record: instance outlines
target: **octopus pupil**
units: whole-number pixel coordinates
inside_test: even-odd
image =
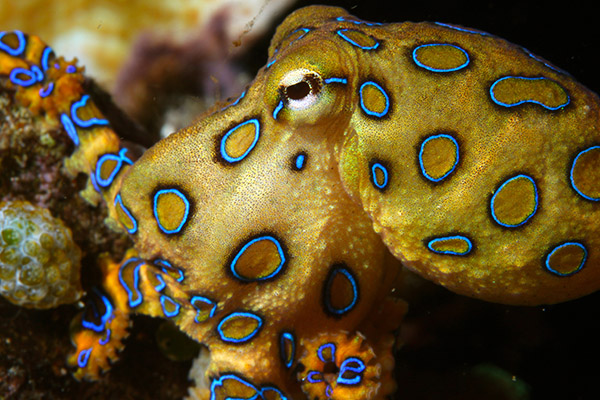
[[[312,93],[316,94],[319,90],[320,86],[319,82],[317,78],[313,76],[306,75],[303,80],[295,84],[288,86],[284,89],[286,97],[291,100],[300,100]]]
[[[311,87],[309,83],[305,81],[300,81],[302,82],[297,83],[286,88],[286,96],[290,99],[295,100],[299,100],[307,96],[311,91]]]

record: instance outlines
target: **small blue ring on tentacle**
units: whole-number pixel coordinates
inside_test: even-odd
[[[156,292],[160,292],[165,289],[166,285],[166,283],[164,280],[164,279],[160,273],[156,273],[155,276],[155,277],[158,281],[159,282],[154,288]]]
[[[111,318],[113,311],[113,306],[108,297],[101,293],[98,289],[94,287],[93,290],[100,298],[104,305],[105,311],[100,317],[95,303],[96,302],[91,301],[89,306],[91,307],[93,311],[95,316],[100,318],[100,322],[97,324],[91,321],[88,321],[85,317],[85,313],[82,319],[82,325],[84,328],[92,330],[96,332],[101,332],[105,329],[107,321]]]
[[[77,131],[73,123],[69,117],[69,116],[65,114],[61,114],[60,119],[66,132],[73,142],[75,146],[78,146],[80,142],[79,139]]]
[[[87,364],[93,348],[87,348],[89,349],[85,349],[81,350],[77,358],[77,364],[79,368],[85,368]]]
[[[144,262],[138,258],[130,258],[123,263],[119,270],[119,280],[122,286],[127,293],[129,306],[132,308],[139,306],[143,300],[143,296],[139,288],[140,272],[141,267]],[[123,271],[131,262],[137,262],[138,264],[134,267],[133,276],[133,286],[131,289],[123,277]]]
[[[20,31],[16,30],[12,32],[0,32],[0,50],[1,50],[7,53],[11,56],[20,56],[24,52],[27,42],[25,35]],[[13,33],[17,36],[18,44],[16,48],[12,48],[3,42],[2,39],[7,33]]]
[[[111,334],[111,329],[106,329],[105,335],[104,337],[99,339],[98,343],[103,346],[107,344],[110,340]]]
[[[49,82],[47,86],[45,87],[40,88],[39,93],[40,97],[44,98],[50,95],[52,92],[54,88],[54,82]]]
[[[166,317],[171,318],[176,316],[179,314],[181,305],[174,300],[170,297],[166,295],[161,295],[160,297],[160,301],[163,312]],[[174,310],[168,310],[167,306],[170,305],[175,307]]]
[[[198,323],[204,322],[198,319],[199,316],[202,311],[198,305],[196,305],[196,302],[199,302],[207,304],[211,306],[212,306],[207,319],[211,318],[215,315],[217,307],[217,303],[213,301],[206,297],[197,295],[193,296],[190,300],[190,304],[196,309],[197,313],[194,320],[197,324]]]
[[[319,359],[324,363],[333,362],[335,361],[335,357],[336,347],[334,343],[325,343],[318,348],[317,353]],[[330,358],[325,356],[323,353],[327,348],[330,352]]]
[[[96,166],[95,174],[96,180],[99,186],[103,187],[107,187],[111,185],[116,177],[120,171],[124,162],[132,166],[133,161],[128,158],[125,154],[129,150],[126,148],[122,148],[117,155],[112,153],[108,153],[101,156],[98,160]],[[110,160],[112,160],[117,163],[111,172],[108,178],[104,179],[101,176],[101,170],[103,163]]]
[[[101,119],[93,117],[87,120],[83,120],[78,117],[77,112],[80,108],[85,106],[89,98],[89,95],[83,95],[79,101],[75,102],[71,105],[71,117],[74,123],[81,127],[85,128],[90,127],[96,125],[107,125],[110,123],[105,119]]]
[[[40,82],[45,78],[40,68],[34,65],[30,70],[23,68],[19,67],[12,69],[9,76],[12,83],[24,87],[28,87]],[[24,75],[27,77],[23,79],[19,75]]]
[[[356,385],[360,383],[362,379],[361,374],[366,368],[364,362],[360,359],[356,357],[349,357],[344,360],[341,365],[339,369],[340,369],[337,379],[337,384],[348,385]],[[343,376],[348,372],[356,374],[354,377],[348,379]]]
[[[169,261],[162,259],[157,259],[152,262],[156,265],[160,266],[162,271],[172,277],[173,277],[173,272],[177,272],[178,276],[179,277],[175,278],[177,282],[181,282],[184,280],[185,276],[182,269],[174,267]]]
[[[51,48],[47,46],[43,51],[40,62],[42,69],[44,72],[48,70],[49,66],[49,61],[50,55],[54,52]]]
[[[133,234],[137,232],[138,226],[137,220],[135,219],[131,213],[125,206],[123,203],[120,192],[119,192],[115,198],[114,202],[114,206],[115,205],[119,204],[122,210],[130,219],[133,225],[132,229],[125,228],[129,234]]]

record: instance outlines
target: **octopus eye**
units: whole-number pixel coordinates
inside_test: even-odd
[[[315,103],[322,88],[322,79],[317,73],[304,69],[300,69],[289,72],[281,81],[280,90],[282,96],[289,108],[297,110],[305,109]]]

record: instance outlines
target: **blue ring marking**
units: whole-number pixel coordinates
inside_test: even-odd
[[[209,313],[209,318],[212,318],[215,314],[217,307],[217,303],[203,296],[193,296],[190,300],[190,304],[197,310],[197,314],[194,320],[195,320],[196,323],[200,323],[204,321],[198,321],[198,317],[201,311],[200,307],[195,304],[197,301],[211,305],[212,305],[212,307]]]
[[[114,205],[119,204],[120,204],[121,208],[125,214],[129,217],[133,224],[133,227],[130,229],[125,228],[129,234],[133,234],[137,232],[138,226],[137,221],[130,212],[124,205],[121,198],[121,194],[119,192],[115,198]]]
[[[42,69],[44,72],[48,70],[49,66],[49,58],[53,51],[50,47],[47,46],[43,51],[40,62]]]
[[[374,162],[371,167],[371,174],[372,182],[378,189],[383,190],[386,188],[389,182],[389,175],[387,169],[382,164],[378,162]],[[382,172],[384,176],[384,182],[380,184],[377,180],[377,175],[376,173],[378,170]]]
[[[259,391],[256,386],[237,376],[232,374],[226,374],[212,380],[210,390],[211,395],[210,400],[215,400],[217,399],[215,391],[219,386],[224,386],[224,381],[230,379],[238,382],[252,389],[257,392],[256,394],[247,399],[234,398],[228,397],[224,400],[256,400],[260,397]]]
[[[430,240],[427,244],[428,249],[433,252],[437,254],[450,255],[457,255],[462,256],[466,255],[470,253],[473,247],[472,243],[470,239],[464,236],[460,235],[453,235],[455,236],[440,237]],[[448,250],[446,251],[441,251],[433,249],[433,244],[439,241],[450,240],[453,239],[458,239],[463,240],[467,243],[468,247],[467,251],[462,253]]]
[[[89,175],[91,181],[94,188],[97,192],[101,192],[100,191],[99,185],[98,187],[95,177],[95,173],[94,175],[93,173]]]
[[[260,122],[256,119],[250,119],[232,128],[225,134],[221,140],[220,148],[220,152],[223,159],[230,163],[235,163],[240,161],[246,157],[252,150],[255,146],[259,139],[260,133]],[[242,155],[238,157],[231,157],[227,154],[225,145],[227,140],[231,134],[241,127],[250,123],[254,124],[255,128],[255,137],[253,141],[246,151]]]
[[[236,106],[242,99],[243,98],[245,97],[246,91],[243,91],[237,99],[232,103],[228,105],[227,105],[221,109],[221,113],[222,112],[230,107]]]
[[[113,311],[113,306],[108,297],[102,294],[98,289],[94,287],[93,291],[99,296],[103,303],[105,308],[105,311],[102,316],[100,316],[100,324],[95,324],[91,321],[87,321],[85,318],[85,313],[82,319],[82,325],[84,328],[92,330],[96,332],[100,332],[104,331],[107,321],[111,318]],[[98,310],[96,307],[95,302],[91,301],[91,306],[95,316],[99,316],[98,314]]]
[[[57,62],[54,63],[54,68],[58,70],[60,69],[60,64]]]
[[[439,182],[443,180],[453,173],[456,168],[459,162],[459,156],[460,158],[459,149],[459,145],[456,139],[450,135],[446,134],[438,134],[430,136],[425,140],[424,140],[420,147],[419,155],[418,156],[420,169],[424,177],[433,182]],[[427,173],[423,163],[423,155],[425,144],[432,139],[439,138],[441,137],[449,139],[454,143],[456,151],[456,159],[451,169],[447,173],[440,177],[436,179],[432,177]]]
[[[258,316],[254,314],[247,312],[233,312],[222,319],[217,326],[217,330],[222,341],[230,343],[243,343],[248,341],[255,337],[260,330],[263,324],[263,320]],[[225,322],[234,317],[241,317],[250,318],[256,320],[258,323],[254,330],[244,337],[238,339],[225,336],[224,332],[222,331],[222,327]]]
[[[171,318],[176,316],[179,314],[181,305],[174,300],[170,297],[166,295],[161,295],[160,297],[160,301],[163,312],[166,317]],[[167,311],[167,302],[174,306],[175,306],[175,310],[171,311]]]
[[[276,62],[276,58],[274,58],[266,64],[265,69],[267,69],[271,66]]]
[[[507,107],[513,107],[521,105],[526,103],[530,103],[540,105],[548,110],[553,111],[558,110],[567,106],[570,102],[570,96],[565,92],[567,99],[565,103],[555,107],[550,107],[541,102],[534,100],[526,99],[528,100],[522,100],[512,104],[504,103],[496,99],[493,91],[496,85],[502,81],[510,78],[526,80],[549,80],[554,81],[548,78],[542,77],[531,77],[509,76],[505,76],[495,81],[491,86],[489,90],[490,96],[493,102],[500,106]]]
[[[98,343],[101,345],[105,345],[110,341],[111,333],[111,329],[107,329],[106,332],[106,336],[103,338],[99,339]]]
[[[291,36],[297,32],[299,31],[303,31],[304,33],[295,39],[288,43],[288,46],[295,42],[296,41],[301,39],[311,30],[308,28],[299,28],[295,30],[288,34],[284,40]]]
[[[537,211],[539,202],[539,197],[536,183],[529,175],[519,174],[505,181],[494,193],[491,200],[490,206],[492,218],[493,218],[495,222],[502,226],[510,228],[518,227],[523,225],[527,222],[534,216]],[[496,197],[505,185],[518,178],[525,178],[529,180],[533,184],[535,197],[535,206],[533,212],[523,221],[521,223],[512,225],[503,223],[496,217],[495,213],[495,209],[494,205]]]
[[[152,262],[156,265],[161,267],[162,271],[170,276],[172,276],[172,272],[177,272],[179,276],[175,278],[177,282],[181,282],[183,281],[185,277],[183,272],[182,269],[174,267],[171,263],[166,260],[161,259],[157,259]]]
[[[172,234],[179,233],[182,229],[185,224],[188,220],[190,208],[190,202],[186,197],[181,191],[177,189],[172,188],[170,189],[164,189],[158,190],[154,196],[154,201],[153,208],[155,219],[157,222],[157,224],[163,233],[168,234]],[[169,230],[163,227],[158,217],[157,202],[159,196],[166,193],[173,193],[183,200],[185,206],[185,210],[184,215],[181,222],[176,228]]]
[[[66,132],[73,142],[75,146],[78,146],[80,142],[79,139],[77,131],[73,123],[69,117],[69,116],[65,114],[61,114],[61,115],[60,119]]]
[[[155,291],[160,292],[166,287],[166,284],[162,275],[157,273],[158,274],[155,274],[156,279],[160,282],[154,287]]]
[[[358,25],[376,26],[380,26],[384,24],[381,23],[373,22],[368,22],[360,20],[358,20],[348,19],[342,16],[336,18],[337,21],[342,22],[347,22],[352,23]]]
[[[140,269],[144,262],[138,258],[130,258],[123,263],[119,270],[119,280],[122,286],[126,290],[128,297],[128,302],[130,307],[134,308],[140,305],[143,300],[143,296],[139,289]],[[133,290],[131,290],[127,283],[124,279],[122,275],[124,269],[132,262],[139,262],[134,268],[133,275]],[[137,298],[133,299],[134,295],[134,291]]]
[[[93,349],[94,348],[90,348],[82,350],[81,350],[77,358],[77,363],[79,368],[85,368],[89,360],[89,358]]]
[[[54,82],[51,82],[45,87],[40,88],[39,93],[40,97],[44,98],[50,95],[52,92],[54,88]]]
[[[445,23],[438,22],[434,22],[434,24],[448,28],[459,31],[468,33],[481,35],[484,36],[492,36],[492,35],[486,32],[473,30],[471,29],[464,28],[457,26]]]
[[[390,103],[388,95],[384,89],[380,85],[375,82],[371,81],[367,81],[361,85],[359,90],[360,100],[360,105],[362,109],[366,114],[380,118],[385,116],[389,112]],[[381,113],[371,111],[366,108],[364,104],[362,91],[366,85],[374,86],[384,95],[386,103],[385,109]]]
[[[19,67],[12,69],[9,76],[12,83],[24,87],[28,87],[33,85],[38,82],[38,76],[35,71],[31,71],[24,68]],[[21,79],[18,75],[24,75],[29,79]]]
[[[32,64],[31,69],[36,77],[36,80],[39,82],[43,81],[45,77],[44,74],[40,68],[37,65],[33,65]]]
[[[282,101],[281,99],[275,108],[272,115],[274,120],[276,120],[279,112],[283,109],[284,105],[283,99]]]
[[[560,73],[564,75],[570,75],[569,73],[559,68],[554,66],[548,62],[547,62],[539,56],[536,55],[527,49],[523,47],[520,48],[530,57],[536,61],[541,63],[547,67],[548,68],[556,72]]]
[[[337,83],[343,84],[347,84],[347,79],[345,78],[333,77],[328,78],[324,79],[324,83],[326,84]]]
[[[66,72],[69,73],[75,73],[76,71],[76,67],[72,65],[68,65],[66,68]]]
[[[268,235],[263,235],[255,238],[246,243],[236,255],[231,263],[230,268],[231,271],[236,278],[244,282],[264,281],[274,277],[281,271],[286,261],[285,255],[281,245],[277,239],[272,236]],[[275,244],[281,261],[278,267],[270,274],[264,277],[258,278],[252,278],[250,279],[242,276],[235,270],[236,264],[244,252],[253,244],[257,242],[263,240],[268,240]]]
[[[309,372],[306,379],[311,383],[319,383],[323,382],[322,375],[322,373],[318,371],[309,371]],[[314,375],[318,375],[320,377],[318,378],[314,378]]]
[[[334,343],[327,343],[320,346],[317,351],[318,358],[324,363],[330,362],[334,362],[335,361],[335,357],[336,347]],[[331,354],[331,359],[326,359],[322,352],[326,349],[329,349]]]
[[[102,187],[107,187],[111,185],[116,177],[120,171],[123,163],[126,163],[133,166],[133,161],[128,158],[125,154],[128,150],[127,148],[122,148],[117,155],[112,153],[108,153],[101,156],[98,160],[96,166],[95,174],[96,182]],[[107,179],[103,179],[100,174],[101,174],[101,170],[102,164],[109,160],[113,160],[117,162],[116,166],[111,172]]]
[[[360,375],[366,368],[365,364],[361,359],[354,357],[350,357],[345,359],[339,369],[339,374],[337,380],[337,384],[348,385],[356,385],[360,383],[362,379]],[[344,373],[348,371],[356,374],[355,378],[348,379],[343,377]]]
[[[600,197],[597,198],[585,195],[584,193],[579,190],[575,184],[573,176],[575,165],[577,162],[580,156],[592,150],[596,150],[596,149],[600,150],[600,146],[596,145],[597,146],[592,146],[578,153],[573,162],[571,167],[569,176],[571,185],[572,187],[579,195],[588,200],[595,201],[600,201]]]
[[[330,384],[327,384],[326,388],[325,389],[325,394],[328,400],[329,399],[330,399],[333,393],[333,389]]]
[[[297,155],[294,162],[294,168],[299,171],[303,169],[305,167],[306,159],[306,155],[303,153],[301,153]]]
[[[25,36],[21,31],[16,30],[12,32],[0,32],[0,50],[5,52],[12,56],[20,56],[25,49],[27,42]],[[2,39],[7,33],[13,33],[17,36],[18,40],[18,44],[16,48],[12,48],[3,42]]]
[[[292,365],[295,358],[296,347],[295,338],[291,332],[284,331],[280,336],[280,351],[281,357],[285,367],[289,369]],[[287,354],[286,349],[286,341],[291,344],[291,354],[289,354],[289,359],[286,359]]]
[[[71,117],[75,124],[81,127],[85,128],[90,127],[96,125],[107,125],[109,124],[108,120],[104,119],[100,119],[93,117],[88,120],[83,120],[78,117],[77,114],[78,109],[85,106],[89,98],[89,95],[83,95],[79,101],[75,102],[71,105]]]
[[[567,277],[572,275],[578,272],[582,269],[584,265],[587,260],[588,253],[586,247],[582,244],[578,242],[564,242],[553,249],[546,257],[545,262],[545,266],[548,271],[561,277]],[[571,272],[567,273],[562,273],[551,268],[549,264],[549,260],[554,253],[561,248],[568,245],[574,245],[579,247],[584,251],[584,255],[580,264],[577,269]]]
[[[413,49],[412,56],[414,62],[420,67],[433,72],[451,72],[459,70],[464,68],[470,63],[470,59],[469,55],[467,51],[458,46],[446,43],[433,43],[429,44],[420,45]],[[431,47],[433,46],[450,46],[455,48],[459,50],[466,56],[466,60],[464,63],[457,67],[445,69],[432,68],[420,62],[417,58],[416,53],[418,49],[425,47]]]
[[[366,35],[372,38],[375,42],[375,44],[371,46],[362,46],[354,41],[350,38],[345,35],[344,32],[349,31],[354,31],[354,30],[353,30],[345,28],[341,29],[338,29],[336,33],[345,40],[352,45],[362,49],[363,50],[374,50],[378,48],[380,44],[379,42],[372,37],[368,35]],[[364,33],[360,31],[355,31],[358,32],[364,34]]]
[[[356,305],[359,296],[358,291],[358,286],[356,280],[347,268],[342,266],[337,266],[331,271],[326,283],[325,300],[325,304],[328,311],[338,316],[344,314],[352,309]],[[350,283],[352,287],[353,295],[353,299],[349,305],[341,309],[334,308],[331,304],[331,291],[330,293],[332,281],[338,273],[342,273],[346,277]]]

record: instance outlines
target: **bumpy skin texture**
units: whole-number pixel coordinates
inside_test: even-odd
[[[390,361],[393,335],[406,308],[387,296],[394,287],[400,260],[426,277],[466,295],[511,304],[555,303],[584,295],[599,287],[600,145],[598,97],[549,64],[516,46],[485,33],[441,24],[379,24],[360,21],[337,7],[310,7],[295,12],[278,28],[269,51],[269,61],[246,91],[233,101],[219,106],[194,125],[158,143],[134,163],[126,148],[120,148],[94,105],[74,95],[73,129],[65,125],[77,146],[77,165],[92,176],[90,186],[102,194],[113,216],[132,237],[138,251],[119,264],[105,262],[103,290],[98,290],[74,337],[77,350],[71,358],[80,378],[93,378],[107,368],[126,333],[129,311],[169,318],[192,337],[208,346],[210,353],[207,398],[297,398],[302,392],[316,398],[382,398],[393,390]]]

